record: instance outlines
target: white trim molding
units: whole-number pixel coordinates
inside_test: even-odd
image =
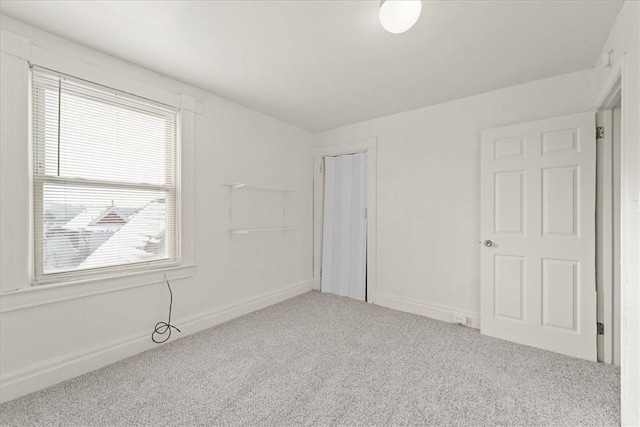
[[[140,353],[158,347],[151,340],[151,331],[147,331],[113,343],[86,351],[72,353],[64,357],[39,363],[23,369],[6,373],[0,380],[0,401],[5,402],[101,368]],[[305,293],[312,289],[313,280],[309,279],[302,282],[218,308],[210,312],[172,321],[172,323],[179,326],[182,333],[176,339],[184,337],[220,324],[235,318]]]
[[[640,396],[640,297],[639,291],[640,275],[640,220],[640,202],[638,196],[640,192],[640,149],[638,121],[638,109],[640,102],[638,93],[639,79],[637,74],[633,76],[630,69],[630,60],[625,52],[621,59],[621,154],[621,192],[620,255],[621,287],[620,291],[621,305],[621,414],[623,425],[632,425],[640,423],[640,410],[638,403]]]
[[[640,230],[638,218],[640,210],[638,195],[640,191],[640,160],[640,144],[638,140],[638,77],[630,72],[633,55],[640,55],[640,52],[623,52],[610,71],[595,99],[594,105],[596,109],[607,109],[617,103],[619,96],[621,101],[620,158],[621,158],[620,171],[621,187],[620,202],[620,311],[618,315],[620,319],[621,403],[621,413],[622,425],[637,425],[640,420],[640,411],[637,403],[640,399],[640,369],[639,364],[640,342],[640,317],[638,287],[640,273],[638,260],[640,256]],[[640,7],[635,6],[636,12],[640,14]]]
[[[597,96],[594,103],[595,110],[611,109],[621,93],[623,65],[625,61],[626,55],[623,55],[612,67],[606,82]]]
[[[29,61],[31,56],[31,41],[26,38],[0,28],[0,51],[7,54]]]
[[[0,296],[0,313],[14,311],[32,307],[112,292],[138,287],[164,283],[164,274],[171,281],[192,278],[195,274],[196,265],[183,265],[151,270],[126,273],[56,284],[34,286],[3,292]]]
[[[377,148],[377,137],[371,137],[364,140],[341,144],[335,144],[314,148],[314,157],[323,156],[333,156],[367,151],[368,150]]]
[[[480,328],[480,313],[468,311],[452,307],[428,303],[416,300],[394,296],[383,292],[377,292],[376,304],[385,307],[426,317],[451,323],[458,323],[454,321],[454,315],[462,315],[466,316],[466,326],[478,329]]]

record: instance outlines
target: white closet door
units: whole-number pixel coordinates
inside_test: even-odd
[[[325,158],[325,177],[323,229],[322,273],[321,291],[366,301],[366,219],[367,192],[366,181],[367,173],[366,152]]]

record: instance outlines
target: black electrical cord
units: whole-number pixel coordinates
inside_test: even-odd
[[[178,332],[182,332],[176,327],[171,324],[171,317],[173,296],[171,288],[168,280],[166,274],[164,276],[170,295],[170,300],[168,322],[158,322],[155,326],[154,331],[151,338],[153,342],[158,344],[166,342],[171,336],[172,331],[170,330],[173,328]],[[162,340],[156,340],[156,335],[161,336],[167,334]]]

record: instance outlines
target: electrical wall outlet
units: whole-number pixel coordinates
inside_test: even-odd
[[[459,324],[466,326],[467,322],[467,318],[464,314],[458,313],[454,313],[453,316],[453,322]]]

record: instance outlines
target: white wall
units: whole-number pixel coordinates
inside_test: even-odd
[[[2,17],[2,122],[0,192],[2,206],[0,228],[2,235],[1,271],[0,362],[3,401],[91,370],[155,346],[150,339],[153,325],[167,317],[168,295],[160,273],[149,273],[97,283],[23,290],[29,287],[29,206],[27,101],[29,69],[26,60],[45,61],[125,85],[127,90],[144,94],[160,94],[168,99],[189,100],[185,115],[188,119],[183,131],[183,245],[186,267],[169,271],[174,294],[173,323],[182,329],[180,337],[311,289],[312,269],[312,172],[311,136],[308,132],[181,83],[166,78],[6,18]],[[223,183],[240,182],[291,189],[288,206],[289,226],[300,228],[292,232],[228,237],[229,190]]]
[[[640,4],[636,1],[626,1],[620,11],[595,67],[597,104],[605,97],[617,75],[622,74],[622,137],[621,164],[622,178],[621,265],[621,295],[622,315],[621,324],[622,332],[621,353],[622,425],[640,425],[640,353],[640,174]],[[610,65],[605,67],[604,55],[612,52]]]
[[[450,321],[454,312],[466,313],[470,325],[479,327],[480,289],[479,241],[480,237],[480,133],[483,129],[591,110],[594,80],[592,71],[588,70],[543,80],[339,128],[314,135],[314,146],[318,147],[355,141],[371,137],[378,137],[378,206],[378,279],[376,303],[390,307]]]

